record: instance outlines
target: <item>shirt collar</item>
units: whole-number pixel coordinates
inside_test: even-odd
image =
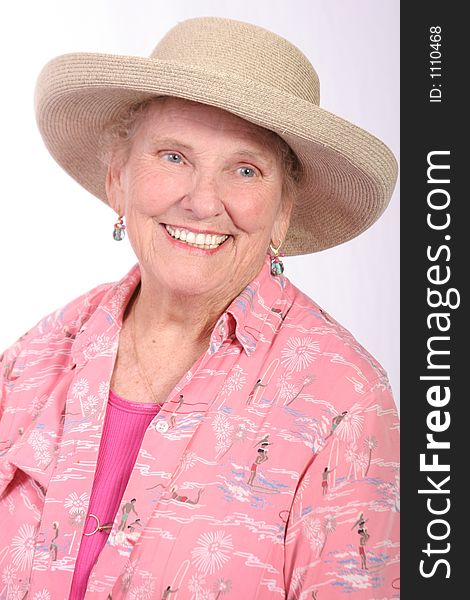
[[[270,257],[267,255],[262,268],[258,274],[231,303],[226,310],[219,318],[211,334],[209,346],[209,351],[212,355],[225,343],[236,338],[248,356],[253,354],[260,342],[270,343],[281,324],[292,302],[285,291],[289,283],[285,275],[273,276],[270,269]],[[90,341],[91,335],[94,339],[99,332],[114,327],[117,334],[121,328],[125,309],[141,279],[140,269],[138,263],[118,282],[107,291],[98,306],[81,328],[74,345],[76,351],[83,352]]]
[[[292,302],[286,292],[289,282],[284,275],[275,276],[271,275],[271,263],[270,258],[267,254],[262,268],[259,273],[232,302],[219,319],[212,333],[209,350],[212,354],[225,342],[236,337],[248,356],[253,354],[260,343],[270,343],[280,326]]]

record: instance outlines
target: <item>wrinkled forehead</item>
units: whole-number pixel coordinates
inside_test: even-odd
[[[186,126],[196,125],[216,133],[233,136],[269,151],[277,135],[273,132],[256,125],[240,117],[220,108],[184,99],[174,97],[162,96],[154,99],[150,102],[144,118],[147,128],[154,128],[159,131],[174,129],[179,129],[184,132]]]

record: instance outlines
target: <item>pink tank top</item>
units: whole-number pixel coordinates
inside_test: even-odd
[[[146,430],[153,419],[159,413],[160,405],[130,402],[120,397],[110,391],[99,450],[96,470],[85,527],[80,546],[73,577],[69,600],[83,600],[86,591],[88,579],[101,551],[105,545],[110,531],[110,527],[96,532],[91,535],[86,535],[96,530],[98,526],[112,525],[116,515],[120,508],[124,492],[134,465]],[[138,514],[134,510],[135,499],[125,497],[120,526],[125,532],[131,527],[139,528]]]

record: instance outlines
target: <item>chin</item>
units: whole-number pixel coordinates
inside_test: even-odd
[[[212,269],[205,269],[200,266],[181,266],[179,269],[176,264],[171,267],[171,272],[166,272],[162,277],[158,277],[168,290],[172,290],[176,294],[187,296],[208,295],[212,290],[214,294],[219,290],[226,288],[228,281],[227,277],[216,277]]]

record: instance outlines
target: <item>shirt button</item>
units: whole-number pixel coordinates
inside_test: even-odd
[[[164,420],[159,420],[161,421],[158,421],[155,427],[158,432],[163,433],[167,432],[169,428],[169,424]]]

